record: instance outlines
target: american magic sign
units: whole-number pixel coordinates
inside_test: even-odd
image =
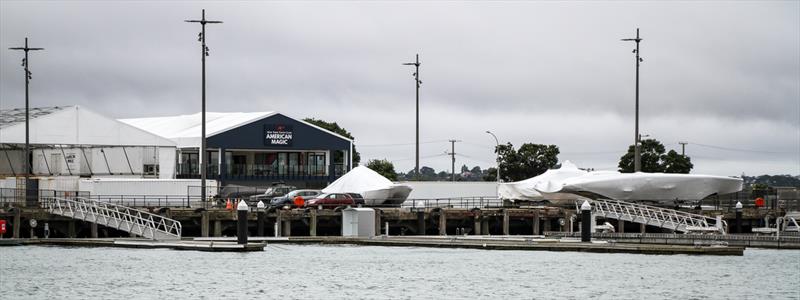
[[[265,135],[264,144],[267,146],[292,146],[293,134],[293,129],[291,125],[271,124],[265,124],[264,127],[264,137]]]

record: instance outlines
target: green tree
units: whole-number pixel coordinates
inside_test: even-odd
[[[384,159],[380,160],[375,159],[367,162],[366,166],[376,172],[383,176],[392,181],[397,181],[397,175],[395,171],[394,166],[390,161]]]
[[[499,166],[502,179],[507,182],[512,181],[518,181],[539,175],[556,165],[558,161],[557,156],[560,152],[557,146],[553,145],[548,145],[528,143],[523,144],[517,151],[510,142],[505,145],[501,145],[497,146],[496,151],[500,157],[500,162]]]
[[[680,155],[674,150],[670,150],[666,155],[662,156],[662,160],[663,170],[664,173],[677,173],[688,174],[693,167],[691,160],[688,156]]]
[[[657,173],[661,172],[670,173],[689,173],[693,167],[689,157],[677,154],[673,149],[669,153],[665,154],[665,148],[662,143],[654,139],[645,139],[641,141],[640,153],[641,151],[641,172]],[[630,173],[634,172],[634,146],[630,145],[627,153],[621,157],[618,166],[621,173]]]
[[[461,173],[469,172],[469,168],[465,165],[462,165],[461,169]]]
[[[475,166],[469,171],[475,176],[480,176],[482,173],[482,171],[480,167],[479,166]]]
[[[353,140],[354,143],[353,148],[353,165],[358,166],[360,162],[360,153],[356,149],[355,143],[355,139],[350,132],[345,129],[341,127],[335,122],[325,122],[327,121],[311,118],[305,118],[304,121],[327,130],[348,138]],[[344,159],[340,153],[341,152],[335,152],[338,154],[334,154],[334,162],[344,163]]]
[[[496,175],[497,169],[493,167],[490,167],[484,171],[482,179],[484,180],[482,181],[496,181]]]

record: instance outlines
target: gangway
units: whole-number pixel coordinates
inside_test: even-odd
[[[671,209],[652,206],[631,202],[606,199],[588,200],[592,207],[592,215],[605,218],[615,219],[665,228],[684,233],[714,233],[725,234],[727,226],[725,221],[704,216]],[[580,213],[580,203],[576,203],[576,207]]]
[[[182,224],[175,220],[158,215],[124,206],[77,197],[73,198],[46,197],[40,199],[44,208],[48,209],[49,213],[62,216],[94,223],[134,234],[146,238],[157,240],[170,240],[181,239]]]

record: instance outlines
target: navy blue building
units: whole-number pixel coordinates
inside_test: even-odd
[[[266,185],[273,182],[286,182],[302,187],[316,187],[323,186],[339,177],[352,168],[352,140],[304,121],[288,117],[282,114],[273,112],[259,112],[255,113],[207,113],[207,154],[209,158],[208,178],[220,180],[224,184],[239,184],[253,186]],[[142,129],[173,140],[178,144],[176,178],[199,178],[200,113],[189,115],[167,117],[128,119],[122,121]]]

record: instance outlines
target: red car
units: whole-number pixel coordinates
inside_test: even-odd
[[[323,208],[328,207],[334,207],[345,206],[350,205],[351,206],[355,205],[354,200],[351,196],[341,193],[323,193],[314,198],[310,199],[305,202],[305,207],[315,207],[322,206]]]

